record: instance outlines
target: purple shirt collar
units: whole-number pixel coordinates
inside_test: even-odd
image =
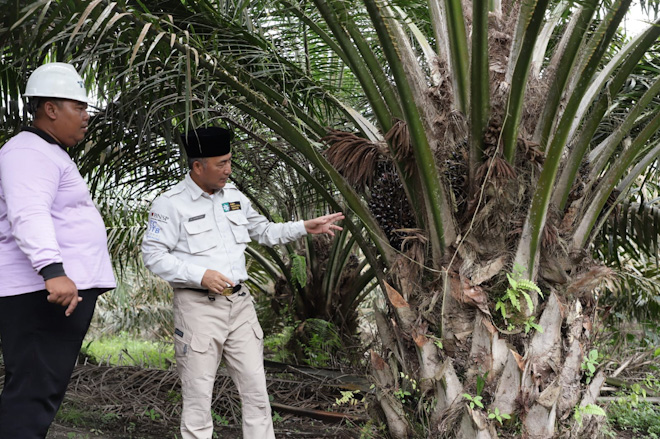
[[[25,131],[30,132],[37,135],[47,142],[53,144],[57,145],[65,151],[67,149],[63,146],[49,134],[42,130],[38,128],[30,126],[21,127],[21,131]]]

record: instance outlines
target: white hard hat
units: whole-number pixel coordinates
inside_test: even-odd
[[[29,97],[48,97],[68,99],[88,103],[88,99],[83,79],[77,72],[73,66],[66,63],[54,62],[40,66],[32,73],[28,79],[24,96]]]

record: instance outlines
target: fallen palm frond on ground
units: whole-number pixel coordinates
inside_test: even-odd
[[[339,371],[308,368],[270,362],[266,365],[269,392],[272,398],[272,407],[277,428],[286,428],[288,423],[303,424],[313,419],[320,420],[332,431],[331,437],[353,437],[360,432],[354,426],[368,422],[367,409],[368,405],[364,396],[368,390],[367,381],[362,377],[345,374]],[[75,367],[66,398],[78,406],[106,414],[113,414],[126,420],[134,418],[155,421],[169,425],[175,430],[180,418],[181,408],[180,384],[175,370],[147,369],[135,366],[107,366],[86,364]],[[215,425],[240,429],[241,418],[240,400],[236,388],[226,370],[221,366],[216,379],[212,407]],[[346,403],[337,403],[344,395],[341,390],[347,391],[352,395]],[[318,429],[318,423],[311,423]],[[0,369],[0,377],[5,372]]]

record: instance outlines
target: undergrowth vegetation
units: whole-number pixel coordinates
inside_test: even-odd
[[[163,422],[153,409],[146,408],[140,413],[124,413],[110,407],[104,408],[86,406],[70,400],[65,400],[58,412],[54,423],[67,426],[63,429],[77,430],[82,429],[89,432],[89,434],[76,431],[71,431],[66,434],[67,439],[86,439],[94,437],[107,437],[127,439],[142,439],[158,437],[176,437],[175,433],[177,429],[173,426]],[[54,434],[50,432],[47,438],[51,438]]]
[[[169,369],[174,363],[174,349],[171,343],[147,340],[137,338],[123,331],[121,334],[89,339],[84,342],[81,351],[81,356],[89,363],[116,366],[137,366],[149,368]]]
[[[601,389],[602,398],[600,403],[605,409],[607,416],[607,422],[602,431],[602,437],[613,438],[641,438],[660,439],[660,376],[660,331],[658,325],[652,320],[639,321],[625,318],[621,311],[610,313],[595,344],[597,348],[585,353],[585,361],[604,371],[607,377],[605,384]],[[604,306],[605,311],[609,311],[608,307]]]
[[[94,337],[128,333],[141,339],[171,341],[173,326],[172,289],[166,282],[150,273],[143,265],[138,265],[126,268],[122,273],[117,273],[117,277],[120,281],[117,288],[100,296],[98,301],[95,315],[89,332]]]
[[[343,345],[340,334],[332,323],[318,319],[309,319],[304,322],[297,322],[285,325],[282,329],[267,336],[264,341],[265,354],[274,361],[304,364],[313,367],[329,367],[339,358],[348,358],[343,349]]]
[[[172,341],[173,320],[172,307],[172,290],[167,284],[147,273],[143,266],[123,273],[121,282],[116,289],[100,297],[92,325],[81,350],[81,360],[87,363],[118,366],[137,366],[166,369],[174,365],[174,355]],[[356,350],[350,348],[358,343],[356,339],[348,340],[333,323],[319,319],[295,320],[291,311],[285,307],[275,314],[266,302],[268,298],[255,292],[259,317],[266,334],[264,342],[265,357],[273,361],[317,367],[335,367],[339,365],[359,365],[361,358],[355,355]]]
[[[631,404],[630,399],[625,396],[608,406],[608,419],[610,426],[610,430],[615,429],[622,432],[627,432],[633,435],[632,437],[641,437],[655,439],[660,439],[660,406],[643,401],[635,404]],[[618,437],[613,431],[609,437]]]
[[[80,363],[86,363],[114,366],[137,366],[149,368],[169,369],[174,363],[174,351],[172,341],[173,322],[172,299],[172,291],[167,283],[152,275],[140,264],[122,268],[122,272],[116,274],[120,281],[117,288],[100,296],[98,300],[95,314],[89,331],[82,345]]]

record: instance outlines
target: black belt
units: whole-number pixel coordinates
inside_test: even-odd
[[[242,288],[242,284],[239,283],[232,287],[228,287],[224,289],[220,292],[220,295],[227,296],[228,296],[237,292]],[[208,294],[211,292],[207,289],[187,288],[186,289],[209,295]]]

